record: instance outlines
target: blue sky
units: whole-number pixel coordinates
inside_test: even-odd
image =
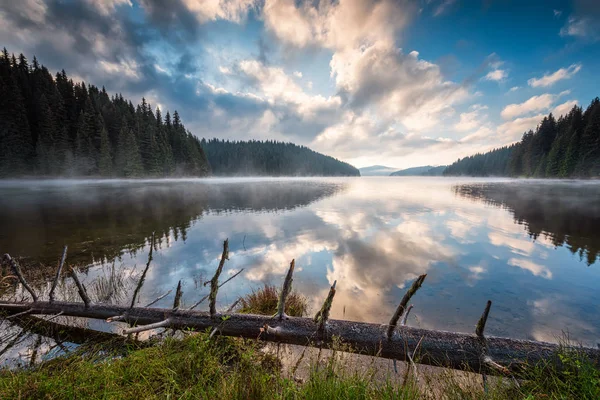
[[[138,102],[143,96],[154,106],[179,111],[185,124],[196,136],[235,139],[272,139],[296,142],[360,166],[382,164],[402,168],[420,165],[449,163],[460,157],[513,142],[550,112],[560,115],[576,104],[584,107],[600,93],[597,76],[600,69],[600,2],[593,0],[556,1],[464,0],[140,0],[0,0],[0,39],[9,51],[36,57],[51,70],[65,69],[70,76],[119,92]]]

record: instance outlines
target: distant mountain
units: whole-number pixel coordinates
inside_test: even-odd
[[[439,176],[443,175],[443,173],[447,166],[443,165],[444,166],[424,166],[414,167],[402,170],[397,171],[390,174],[390,176]]]
[[[364,167],[359,169],[361,176],[388,176],[393,172],[397,170],[396,168],[379,165],[373,165],[375,166]]]

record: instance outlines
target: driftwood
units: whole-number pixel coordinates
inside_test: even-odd
[[[439,331],[409,327],[405,325],[410,308],[406,306],[424,281],[425,275],[420,276],[413,283],[400,303],[389,324],[379,324],[328,319],[337,283],[333,284],[321,309],[314,318],[287,317],[283,313],[286,298],[290,291],[294,263],[291,264],[283,286],[276,316],[266,316],[232,313],[216,313],[216,298],[220,285],[218,280],[228,256],[228,240],[224,244],[220,263],[211,281],[209,313],[180,308],[181,281],[172,308],[135,307],[135,303],[142,287],[152,254],[138,284],[130,306],[95,304],[91,302],[83,285],[79,282],[75,269],[72,275],[83,303],[52,301],[41,301],[25,280],[16,261],[6,254],[4,258],[12,267],[24,287],[32,296],[33,302],[0,302],[0,313],[10,316],[25,315],[58,315],[127,322],[132,328],[124,329],[124,335],[158,328],[183,329],[218,332],[222,335],[263,340],[279,343],[319,347],[333,346],[341,341],[356,353],[398,360],[410,361],[414,368],[417,363],[477,372],[484,374],[509,375],[520,370],[524,366],[550,361],[560,368],[561,364],[557,354],[560,346],[552,343],[504,338],[483,335],[492,302],[488,303],[474,334]],[[574,348],[588,358],[600,368],[600,349],[578,347]]]

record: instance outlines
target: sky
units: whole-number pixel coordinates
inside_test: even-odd
[[[152,106],[179,112],[186,127],[198,137],[242,140],[255,139],[294,142],[362,167],[377,164],[402,168],[450,163],[461,157],[519,141],[525,131],[534,128],[549,111],[559,116],[577,104],[585,108],[600,92],[600,0],[553,1],[470,0],[0,0],[0,44],[13,53],[23,53],[31,60],[34,56],[52,71],[65,69],[70,77],[120,93],[137,103],[144,97]]]

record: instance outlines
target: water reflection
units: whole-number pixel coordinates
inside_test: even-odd
[[[586,258],[588,265],[593,265],[600,254],[600,187],[597,183],[559,182],[555,181],[547,182],[534,181],[526,183],[516,181],[508,183],[498,184],[493,183],[458,185],[453,188],[458,195],[506,208],[512,212],[515,222],[525,226],[529,235],[535,240],[542,234],[547,236],[555,246],[567,246],[571,252]]]
[[[13,212],[0,211],[2,222],[20,212],[23,219],[30,208],[47,217],[31,219],[42,226],[44,238],[56,234],[55,242],[84,246],[70,229],[124,246],[124,242],[143,247],[145,235],[153,230],[165,233],[147,277],[141,301],[150,300],[184,282],[184,303],[191,304],[207,293],[202,283],[214,274],[224,238],[230,238],[230,258],[224,270],[224,278],[244,268],[244,272],[219,292],[220,307],[226,307],[238,297],[265,283],[280,285],[291,259],[296,258],[295,288],[307,296],[316,312],[334,280],[339,281],[331,317],[387,323],[410,281],[423,272],[429,275],[415,298],[410,325],[436,329],[472,332],[488,298],[494,302],[486,330],[495,335],[553,341],[566,329],[575,339],[594,344],[600,339],[600,294],[597,289],[600,272],[593,264],[600,245],[599,184],[544,183],[507,180],[495,181],[430,178],[423,179],[353,178],[348,179],[289,180],[170,184],[88,187],[85,191],[55,187],[56,194],[28,205],[29,194],[19,194],[24,211],[13,205]],[[52,215],[65,199],[77,215],[90,216],[80,222]],[[141,252],[121,257],[125,266],[144,266],[147,248]],[[11,244],[21,243],[35,228],[33,222],[29,229],[17,230]],[[92,282],[102,268],[91,268],[85,281]],[[138,269],[131,267],[126,273],[135,278]],[[61,246],[50,246],[55,259]],[[169,306],[173,298],[167,298],[158,305]],[[85,207],[76,202],[89,196]],[[65,227],[44,226],[49,221]],[[98,222],[100,230],[90,226]],[[122,234],[114,239],[111,232]]]
[[[55,181],[5,182],[0,185],[0,225],[6,228],[0,231],[0,249],[11,254],[24,256],[37,261],[54,263],[63,245],[69,244],[69,261],[83,263],[101,260],[112,260],[124,251],[135,252],[143,247],[153,231],[160,237],[186,240],[189,228],[194,221],[207,214],[217,214],[235,211],[282,211],[304,206],[343,189],[343,183],[335,182],[310,183],[302,181],[287,182],[281,181],[204,181],[125,181],[83,182]]]

